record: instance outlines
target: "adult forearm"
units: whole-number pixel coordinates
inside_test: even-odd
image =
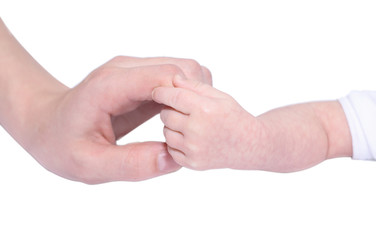
[[[41,106],[46,104],[52,97],[56,91],[65,91],[67,88],[55,79],[37,63],[17,41],[8,30],[0,18],[0,124],[18,141],[23,143],[23,138],[28,135],[24,132],[28,130],[33,123],[33,118],[38,118],[42,117],[40,112]]]
[[[352,147],[350,131],[344,113],[340,104],[336,101],[329,101],[300,104],[276,109],[261,115],[258,118],[263,126],[263,130],[262,139],[260,144],[264,145],[258,153],[258,157],[265,169],[280,172],[298,171],[315,165],[329,158],[352,156]]]

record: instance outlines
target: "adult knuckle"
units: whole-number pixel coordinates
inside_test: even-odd
[[[116,68],[104,65],[96,69],[89,75],[87,79],[88,79],[91,81],[103,81],[103,80],[108,78],[113,75],[116,71]]]
[[[83,161],[80,161],[80,164],[76,166],[74,173],[74,176],[77,181],[90,185],[97,184],[99,183],[99,181],[94,175],[91,169],[90,168],[88,163],[84,163]]]
[[[191,59],[187,59],[183,60],[183,65],[185,70],[191,74],[196,77],[201,77],[202,73],[202,69],[200,64],[195,60]]]
[[[129,61],[130,57],[120,55],[113,57],[109,62],[109,63],[114,64],[119,64],[124,63]]]
[[[81,98],[86,100],[90,99],[90,96],[96,96],[96,98],[100,104],[104,103],[106,102],[102,100],[108,100],[109,96],[111,98],[109,89],[114,88],[114,86],[110,84],[112,78],[116,78],[119,74],[118,68],[103,66],[90,73],[88,77],[81,83],[79,88],[82,89],[81,94]]]
[[[161,65],[161,70],[169,74],[174,76],[179,74],[183,74],[182,73],[181,69],[176,65],[174,64],[163,64],[165,65]]]
[[[95,185],[101,183],[101,182],[96,179],[92,177],[82,177],[80,180],[80,182],[84,183],[88,185]]]
[[[138,170],[133,170],[132,173],[128,174],[128,175],[125,179],[127,180],[125,181],[137,182],[141,181],[146,179],[146,178],[142,176],[141,171],[140,169],[136,169]]]
[[[95,159],[94,153],[92,154],[88,154],[88,152],[82,151],[77,151],[76,153],[72,155],[69,161],[70,162],[69,166],[72,177],[75,180],[89,185],[98,184],[104,182],[104,179],[103,179],[98,175],[96,170],[93,164],[93,159]]]
[[[127,147],[127,152],[124,156],[124,164],[121,165],[125,168],[121,169],[122,173],[122,179],[129,181],[136,182],[144,180],[148,178],[148,176],[144,174],[145,168],[145,166],[141,160],[140,162],[137,158],[139,153],[139,150],[135,144],[130,144],[128,148]],[[130,162],[126,159],[134,159],[136,160]]]

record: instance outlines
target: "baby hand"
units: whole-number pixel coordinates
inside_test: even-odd
[[[174,87],[159,87],[154,89],[153,94],[153,100],[159,103],[166,105],[167,107],[161,111],[160,117],[165,126],[164,133],[169,152],[175,161],[182,166],[197,170],[201,170],[217,168],[223,168],[248,169],[251,164],[250,157],[254,147],[253,140],[259,133],[259,124],[257,118],[255,118],[246,111],[230,96],[206,84],[197,81],[189,80],[184,80],[179,77],[173,81]]]

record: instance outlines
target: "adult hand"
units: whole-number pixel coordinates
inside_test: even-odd
[[[210,72],[193,60],[166,58],[145,58],[117,57],[95,70],[80,84],[73,89],[69,89],[54,78],[36,62],[16,40],[0,19],[0,123],[38,162],[51,171],[63,177],[88,183],[99,183],[120,180],[141,180],[157,176],[174,171],[180,168],[171,158],[167,152],[165,143],[157,142],[134,143],[123,146],[116,146],[116,140],[129,132],[156,114],[160,112],[161,106],[151,101],[151,93],[154,88],[160,86],[172,86],[172,80],[177,76],[199,80],[211,84]]]

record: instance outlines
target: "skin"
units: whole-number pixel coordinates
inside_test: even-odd
[[[351,136],[343,110],[337,101],[315,102],[289,106],[273,110],[256,117],[248,113],[230,96],[211,87],[211,76],[209,71],[193,60],[166,58],[147,58],[117,57],[96,69],[83,81],[74,88],[70,89],[54,78],[35,61],[22,47],[11,34],[0,19],[0,124],[42,165],[49,170],[65,178],[90,184],[112,181],[136,181],[158,176],[178,170],[182,166],[199,170],[217,168],[254,169],[281,172],[298,171],[315,165],[329,158],[352,156]],[[116,141],[162,110],[162,106],[156,103],[167,105],[161,112],[161,118],[165,125],[164,132],[167,144],[159,142],[132,143],[124,146],[117,146]]]
[[[162,106],[150,100],[153,88],[160,86],[172,86],[172,80],[178,76],[199,80],[211,84],[211,76],[209,70],[190,59],[116,57],[98,68],[91,73],[79,84],[73,88],[68,88],[53,77],[30,56],[15,39],[0,19],[0,123],[42,166],[60,176],[65,178],[90,184],[94,184],[112,181],[138,181],[158,176],[178,170],[181,166],[175,163],[168,153],[165,142],[154,142],[132,143],[122,146],[116,145],[116,140],[125,135],[141,124],[160,112]]]
[[[338,101],[313,102],[288,106],[272,110],[257,117],[253,116],[242,108],[232,97],[206,84],[193,80],[186,80],[180,77],[173,80],[174,87],[158,87],[154,89],[152,96],[153,100],[166,106],[159,115],[165,126],[164,133],[169,152],[175,161],[181,165],[192,169],[199,170],[222,168],[261,170],[279,172],[290,172],[302,170],[313,166],[327,159],[339,157],[352,157],[352,141],[346,118],[342,108]]]

